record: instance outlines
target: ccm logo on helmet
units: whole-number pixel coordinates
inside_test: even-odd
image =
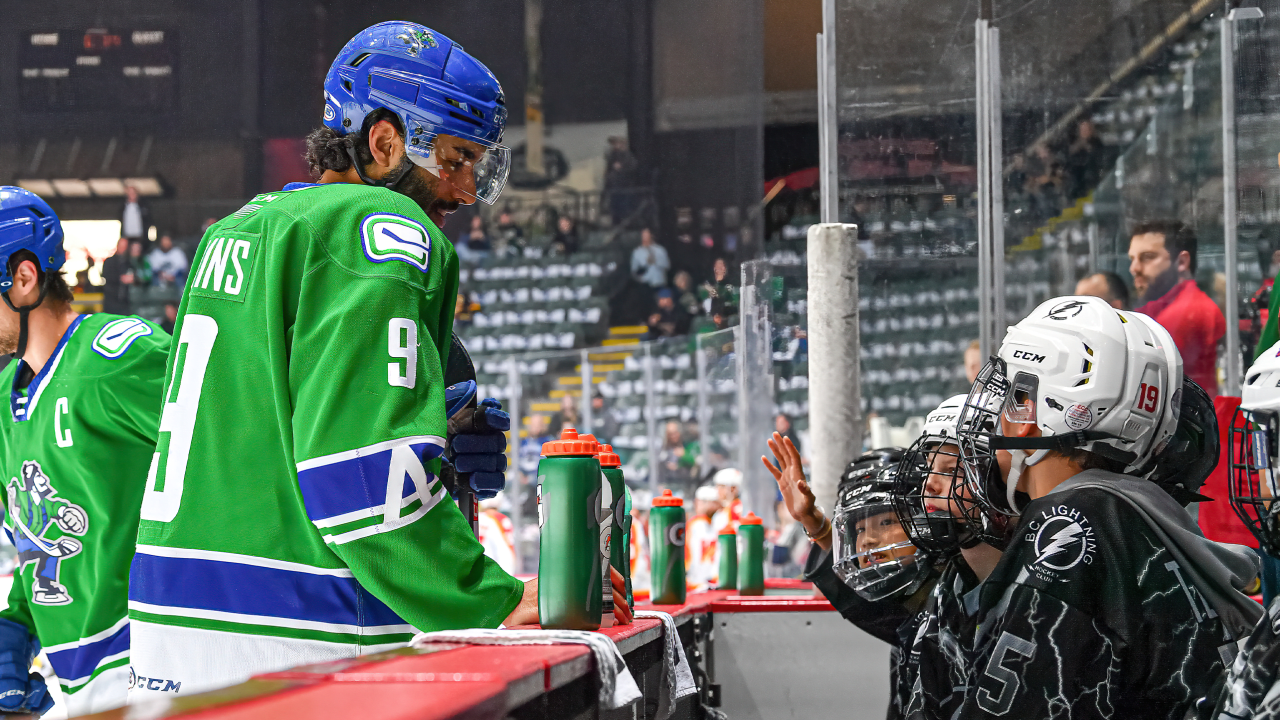
[[[1041,363],[1046,359],[1046,356],[1029,351],[1019,350],[1015,350],[1013,354],[1013,359],[1020,359],[1030,361],[1030,362]]]

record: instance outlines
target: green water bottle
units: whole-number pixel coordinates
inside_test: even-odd
[[[722,589],[731,589],[736,588],[737,580],[737,556],[736,531],[730,526],[721,530],[717,538],[719,554],[718,587]]]
[[[656,605],[683,605],[686,599],[685,542],[685,517],[682,499],[673,496],[668,488],[661,496],[654,499],[650,517],[651,573],[651,602]]]
[[[630,586],[629,547],[629,536],[631,521],[629,492],[626,487],[619,456],[615,454],[611,445],[604,444],[598,457],[601,465],[601,470],[611,489],[611,496],[614,500],[609,549],[609,565],[618,571],[623,577],[629,589]],[[628,603],[630,606],[632,601],[628,590]]]
[[[625,578],[626,595],[629,608],[634,614],[634,599],[631,573],[630,575],[631,560],[630,551],[633,519],[632,515],[633,507],[633,498],[630,489],[625,488],[625,514],[622,523],[624,530],[624,536],[622,546],[622,565]]]
[[[752,512],[741,520],[737,533],[739,561],[737,571],[737,584],[738,594],[744,596],[758,596],[764,594],[764,538],[763,521]]]
[[[599,524],[599,534],[598,551],[600,555],[601,587],[601,628],[610,628],[614,626],[615,620],[610,571],[610,550],[613,525],[614,499],[611,485],[602,468],[600,480],[601,491],[599,496],[600,504],[597,509],[597,520]],[[596,449],[596,458],[598,463],[602,447],[593,434],[580,434],[578,440],[593,444]]]
[[[538,467],[538,504],[540,532],[538,605],[541,626],[551,629],[595,630],[601,625],[602,603],[599,511],[602,480],[595,442],[581,440],[574,428],[565,428],[559,440],[544,443]]]

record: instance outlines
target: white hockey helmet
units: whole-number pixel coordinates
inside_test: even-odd
[[[956,439],[956,430],[961,411],[967,398],[967,394],[959,394],[946,399],[935,409],[926,415],[922,429],[921,436],[928,443],[936,443],[941,442],[948,438]]]
[[[1280,554],[1280,504],[1274,501],[1280,494],[1280,342],[1264,352],[1246,372],[1241,395],[1241,402],[1231,427],[1228,444],[1229,469],[1228,486],[1230,500],[1234,510],[1268,554]]]
[[[735,468],[724,468],[713,475],[712,481],[714,485],[721,485],[733,487],[741,487],[743,476],[741,471]]]
[[[1031,456],[1015,451],[1007,485],[1008,503],[1000,511],[1017,513],[1011,498],[1024,464],[1035,465],[1051,450],[1068,451],[1077,448],[1123,464],[1127,472],[1146,465],[1176,431],[1183,377],[1181,357],[1169,333],[1149,316],[1115,309],[1098,297],[1070,296],[1047,300],[1008,332],[997,355],[988,362],[975,381],[958,424],[967,479],[978,477],[977,469],[987,467],[991,450],[1035,450]],[[1008,422],[1036,424],[1042,437],[1006,438],[983,428],[991,421],[994,406]],[[981,448],[983,438],[989,440],[990,452]],[[980,499],[988,493],[970,488]]]

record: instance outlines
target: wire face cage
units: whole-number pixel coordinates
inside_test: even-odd
[[[1280,412],[1272,410],[1250,410],[1238,408],[1233,418],[1228,444],[1229,462],[1228,488],[1230,501],[1237,514],[1269,555],[1276,556],[1280,553],[1280,506],[1274,500],[1280,493],[1275,469],[1280,452]]]

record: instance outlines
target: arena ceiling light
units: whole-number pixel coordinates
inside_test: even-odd
[[[45,198],[67,198],[71,199],[94,198],[116,198],[124,196],[128,187],[134,187],[141,197],[158,197],[164,194],[163,186],[157,177],[145,177],[121,178],[91,178],[87,180],[76,178],[64,178],[42,179],[36,178],[18,179],[17,185]]]

